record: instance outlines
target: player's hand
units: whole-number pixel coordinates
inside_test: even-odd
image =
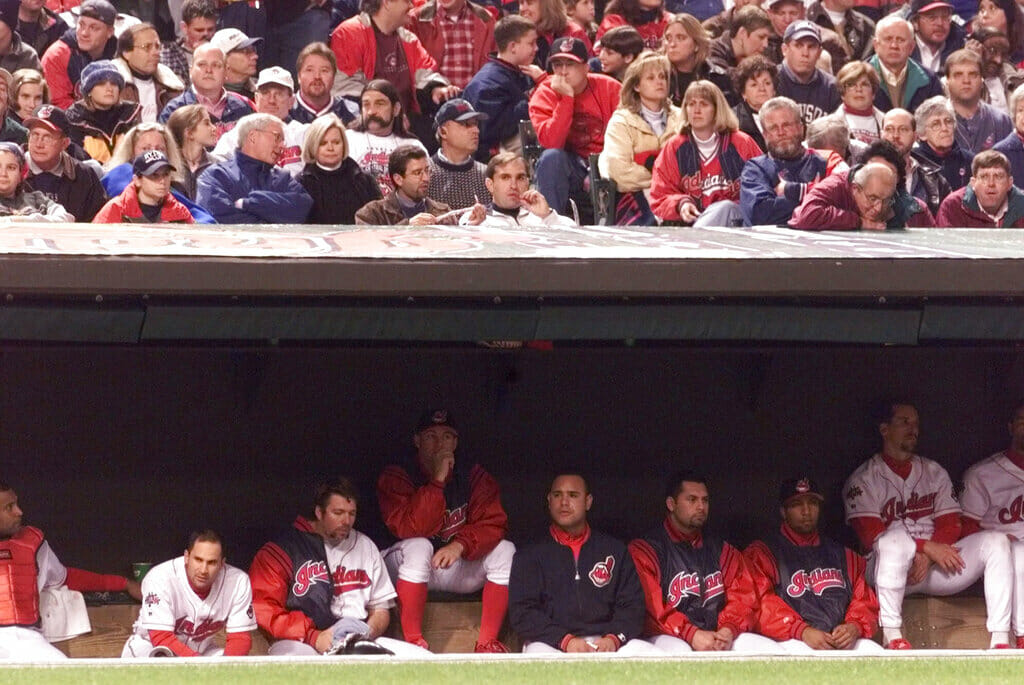
[[[813,649],[818,650],[830,650],[835,647],[830,640],[830,635],[824,631],[808,626],[801,632],[801,640]]]
[[[435,454],[435,464],[433,472],[433,480],[440,483],[446,483],[453,469],[455,458],[454,453],[450,451],[443,451]]]
[[[456,86],[450,85],[448,86],[438,86],[432,89],[431,94],[431,98],[435,104],[440,104],[445,101],[457,96],[462,91]]]
[[[554,74],[548,82],[550,88],[559,94],[569,97],[575,97],[575,92],[571,85],[570,85],[562,74]]]
[[[879,221],[873,218],[863,217],[861,220],[861,230],[867,230],[884,231],[887,227],[885,222]]]
[[[776,195],[780,197],[784,196],[785,191],[786,183],[785,181],[780,181],[775,188]]]
[[[134,599],[141,602],[142,600],[141,583],[132,579],[127,579],[125,591]]]
[[[539,66],[533,63],[526,65],[522,65],[519,67],[521,71],[530,77],[535,82],[543,78],[547,72]]]
[[[945,574],[959,574],[965,569],[966,565],[957,548],[951,545],[930,541],[926,541],[923,548],[924,554],[941,569]]]
[[[702,630],[698,629],[694,634],[691,645],[694,651],[716,651],[716,640],[715,635],[712,631]]]
[[[478,202],[473,205],[473,206],[466,220],[468,225],[478,225],[487,217],[487,208],[482,204]]]
[[[680,203],[679,211],[682,221],[686,223],[693,223],[700,215],[700,211],[692,201],[688,200],[685,200]]]
[[[909,572],[907,580],[908,585],[914,585],[924,580],[926,574],[931,563],[930,559],[922,552],[916,553]]]
[[[595,651],[593,647],[590,646],[587,641],[579,637],[573,637],[567,644],[565,650],[568,653],[587,653]]]
[[[315,646],[316,651],[321,654],[327,652],[331,647],[333,643],[333,636],[331,630],[323,630],[317,636]]]
[[[436,224],[436,219],[433,215],[426,212],[422,212],[409,219],[409,225],[418,226],[426,226]]]
[[[450,567],[453,563],[461,558],[464,551],[464,547],[462,542],[454,541],[436,551],[432,559],[432,564],[433,568],[446,569]]]
[[[532,213],[541,218],[547,217],[551,209],[546,199],[540,192],[535,189],[529,189],[520,196],[520,205]]]
[[[592,642],[596,645],[595,651],[600,652],[617,652],[617,646],[616,641],[609,637],[602,637]]]
[[[831,646],[836,649],[843,650],[850,649],[860,636],[860,630],[857,625],[848,622],[837,626],[828,636]]]
[[[731,628],[723,627],[714,633],[715,645],[715,651],[727,651],[731,649],[734,638]]]

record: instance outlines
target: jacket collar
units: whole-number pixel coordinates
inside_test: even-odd
[[[1002,227],[1007,227],[1011,226],[1018,220],[1024,217],[1024,192],[1015,186],[1011,186],[1007,199],[1007,210],[1002,219]],[[966,208],[973,212],[980,214],[984,213],[971,186],[967,185],[965,188],[963,203]]]

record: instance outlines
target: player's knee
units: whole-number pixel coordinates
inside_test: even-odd
[[[513,558],[516,550],[514,544],[507,540],[502,540],[496,546],[484,559],[484,565],[489,581],[507,584]]]
[[[434,546],[428,538],[409,538],[401,542],[402,554],[401,561],[399,565],[399,572],[412,568],[419,569],[429,569],[434,553]]]
[[[901,528],[892,528],[882,533],[878,538],[875,543],[880,559],[912,559],[916,551],[916,543],[907,531]]]
[[[976,535],[981,536],[980,547],[981,556],[987,560],[996,557],[1009,557],[1013,554],[1010,542],[1006,534],[996,531],[979,531]]]

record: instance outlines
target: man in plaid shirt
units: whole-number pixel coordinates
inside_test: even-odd
[[[187,88],[190,84],[190,72],[192,65],[194,49],[199,45],[209,41],[216,30],[218,15],[216,0],[186,0],[182,6],[181,38],[164,44],[161,51],[160,62],[171,69],[184,83]]]
[[[416,34],[427,51],[438,63],[440,72],[448,78],[453,85],[464,88],[487,60],[489,54],[496,51],[494,36],[494,19],[486,9],[467,0],[431,0],[413,11],[413,19],[407,27]]]

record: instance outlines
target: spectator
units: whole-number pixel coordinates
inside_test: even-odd
[[[70,29],[48,48],[42,58],[41,70],[45,76],[50,88],[52,102],[60,108],[68,108],[74,101],[81,72],[88,63],[101,59],[112,59],[116,52],[116,40],[114,36],[114,24],[117,16],[116,9],[106,0],[85,0],[80,7],[76,29]]]
[[[1006,114],[981,101],[983,86],[981,57],[973,51],[964,49],[953,53],[946,59],[946,79],[950,102],[956,114],[956,140],[963,151],[971,156],[988,149],[1003,139],[1013,131],[1013,124]]]
[[[573,21],[583,28],[592,45],[597,35],[598,25],[595,21],[596,11],[594,0],[565,0],[567,16]]]
[[[20,4],[19,0],[0,0],[0,67],[10,72],[24,68],[41,69],[39,58],[35,49],[29,45],[23,42],[17,31],[19,8]]]
[[[686,14],[694,17],[700,22],[707,20],[721,13],[724,9],[724,5],[723,0],[667,0],[666,7],[669,12],[675,14]]]
[[[477,110],[488,115],[488,120],[481,123],[479,153],[481,159],[487,158],[501,148],[517,150],[521,149],[519,138],[519,122],[528,118],[528,94],[539,80],[546,78],[546,72],[534,63],[537,47],[537,33],[531,20],[517,15],[512,15],[499,20],[495,28],[495,39],[499,52],[487,62],[468,84],[463,95]]]
[[[23,69],[13,73],[10,91],[10,95],[14,105],[14,111],[9,110],[9,118],[21,125],[25,118],[32,115],[41,104],[49,104],[50,98],[49,88],[41,73],[32,69]]]
[[[925,99],[942,94],[942,87],[937,77],[909,57],[915,47],[913,27],[908,21],[890,14],[877,22],[874,43],[875,54],[867,62],[879,72],[881,86],[876,93],[875,106],[884,113],[896,106],[913,112]]]
[[[566,37],[579,39],[583,43],[588,54],[592,52],[592,45],[584,29],[567,16],[563,0],[521,0],[519,14],[533,22],[538,33],[537,45],[538,49],[534,62],[539,66],[549,65],[549,58],[555,43]]]
[[[467,0],[428,0],[423,4],[414,8],[408,26],[437,64],[437,68],[456,88],[463,89],[486,62],[489,54],[496,50],[494,35],[495,21],[491,14],[482,6]]]
[[[278,157],[277,165],[297,177],[303,170],[302,149],[308,125],[291,119],[290,114],[294,100],[294,84],[291,74],[281,67],[270,67],[260,72],[255,98],[256,112],[270,114],[284,122],[284,146]],[[213,156],[221,160],[231,158],[238,147],[238,133],[233,129],[219,138],[213,151]]]
[[[804,0],[765,0],[764,7],[771,21],[773,30],[769,38],[768,45],[764,52],[765,56],[777,64],[781,64],[784,58],[782,48],[787,30],[794,22],[804,20],[806,16]],[[833,73],[830,56],[834,53],[843,53],[842,40],[835,32],[829,29],[819,27],[819,42],[825,50],[819,52],[817,66],[827,73]]]
[[[27,140],[28,133],[25,127],[12,116],[9,108],[11,87],[13,80],[11,74],[0,68],[0,121],[2,125],[0,129],[0,141],[9,141],[24,145]]]
[[[182,94],[186,85],[168,68],[160,63],[160,40],[156,31],[150,24],[140,23],[126,29],[119,36],[117,46],[118,57],[114,61],[115,67],[119,70],[124,82],[121,95],[125,101],[138,103],[141,107],[141,121],[154,122],[170,100]]]
[[[601,175],[615,182],[619,195],[615,221],[615,225],[656,225],[656,220],[650,206],[651,171],[659,151],[682,128],[683,112],[670,101],[668,90],[671,67],[666,56],[645,51],[627,70],[620,94],[620,104],[609,121],[599,162]]]
[[[762,150],[767,150],[765,143],[758,114],[764,103],[776,96],[777,67],[761,54],[755,54],[743,59],[732,73],[734,91],[741,97],[741,102],[733,107],[739,124],[739,130],[752,137]]]
[[[920,164],[911,153],[916,137],[914,116],[905,110],[897,108],[886,113],[883,120],[882,139],[892,143],[903,160],[905,165],[906,189],[914,197],[920,200],[926,205],[933,216],[937,216],[941,202],[951,191],[940,169],[929,164]]]
[[[1008,38],[1010,46],[1010,58],[1015,63],[1020,63],[1024,58],[1024,18],[1019,7],[1014,0],[981,0],[978,4],[978,12],[971,24],[972,31],[983,27],[991,28],[1001,32]]]
[[[19,222],[73,222],[75,218],[59,204],[42,193],[27,188],[24,182],[24,174],[26,170],[25,156],[20,146],[12,142],[0,142],[0,223]]]
[[[530,188],[526,162],[520,154],[512,152],[501,152],[494,156],[487,165],[485,182],[492,199],[485,216],[477,225],[488,227],[576,227],[576,222],[553,211],[540,192]],[[460,224],[468,225],[477,218],[468,213],[461,217]]]
[[[616,26],[605,32],[598,45],[598,61],[601,73],[612,77],[621,82],[628,66],[644,50],[644,42],[639,32],[633,26]]]
[[[1013,118],[1015,130],[991,148],[1001,153],[1009,160],[1014,185],[1020,188],[1024,188],[1024,85],[1017,87],[1010,96],[1008,110]]]
[[[834,44],[843,49],[830,53],[833,71],[836,75],[850,60],[857,61],[866,60],[873,52],[872,37],[875,30],[875,21],[854,9],[857,0],[815,0],[806,8],[806,18],[825,29],[835,32],[840,40]]]
[[[377,79],[367,84],[361,96],[361,119],[359,124],[347,133],[348,155],[355,160],[362,170],[377,179],[383,196],[387,196],[393,189],[388,169],[390,154],[401,144],[423,145],[417,139],[410,136],[405,132],[403,111],[396,88],[387,80]]]
[[[651,206],[655,215],[666,221],[678,221],[698,227],[711,226],[730,226],[743,220],[738,203],[740,176],[746,161],[762,154],[756,143],[746,134],[739,132],[736,118],[719,89],[708,81],[696,81],[688,88],[683,103],[683,122],[680,133],[673,137],[662,150],[654,164],[651,191]]]
[[[340,118],[331,113],[317,118],[309,127],[303,147],[303,159],[305,166],[299,180],[312,199],[313,205],[307,223],[316,224],[354,224],[356,212],[367,203],[381,198],[380,186],[374,178],[360,169],[358,164],[349,156],[344,125]],[[344,188],[346,192],[338,192],[338,188]]]
[[[944,199],[939,210],[937,225],[941,227],[975,228],[1024,228],[1024,191],[1013,185],[1009,161],[1001,152],[990,150],[979,153],[972,162],[972,174],[969,185],[955,191]]]
[[[851,140],[849,127],[844,119],[830,116],[816,119],[807,125],[805,142],[808,148],[828,153],[834,153],[849,164],[852,158],[858,157],[867,144]],[[856,150],[851,146],[858,145]]]
[[[427,196],[431,173],[426,151],[414,145],[405,144],[397,147],[388,157],[388,171],[395,188],[394,192],[381,199],[371,201],[356,212],[355,224],[424,226],[440,224],[455,225],[458,221],[457,215],[450,211],[450,206],[435,201]],[[482,217],[483,206],[476,213]]]
[[[766,153],[751,160],[743,167],[740,182],[740,206],[744,225],[785,225],[791,219],[794,210],[813,186],[836,170],[845,171],[847,167],[836,153],[828,154],[803,147],[804,127],[799,106],[789,98],[775,97],[763,103],[758,115],[766,143]]]
[[[209,41],[224,54],[224,88],[251,101],[255,92],[255,76],[257,72],[259,58],[256,46],[264,40],[258,37],[250,38],[240,30],[232,28],[218,30]]]
[[[959,23],[952,21],[953,6],[945,0],[911,0],[909,18],[915,30],[915,44],[911,58],[933,74],[944,71],[945,60],[951,53],[964,47],[965,31]]]
[[[582,192],[589,165],[589,154],[602,152],[606,126],[619,102],[620,84],[608,76],[588,73],[586,45],[577,38],[562,38],[553,45],[549,63],[554,76],[541,82],[530,100],[529,113],[540,144],[544,149],[536,165],[536,184],[550,206],[561,213],[565,212],[571,193]]]
[[[138,125],[129,131],[118,143],[111,158],[105,166],[107,171],[101,180],[108,196],[115,197],[124,191],[132,181],[134,174],[132,163],[135,158],[150,150],[158,150],[164,153],[174,168],[171,178],[171,192],[175,198],[187,207],[197,223],[206,224],[216,223],[212,215],[205,209],[194,202],[187,193],[183,171],[185,167],[181,159],[181,153],[170,131],[163,124],[147,122]]]
[[[216,30],[219,13],[216,0],[184,0],[181,11],[182,17],[179,33],[180,37],[173,41],[164,43],[160,55],[160,62],[172,71],[182,82],[187,89],[191,83],[190,73],[192,68],[194,51],[199,45],[209,42]]]
[[[25,123],[29,130],[27,159],[28,173],[26,179],[31,189],[39,191],[62,206],[80,223],[90,222],[106,201],[107,197],[97,175],[82,163],[74,159],[65,151],[70,143],[69,136],[70,128],[64,111],[52,105],[43,105],[33,116],[26,119]]]
[[[641,47],[657,50],[661,48],[666,30],[671,16],[665,9],[665,0],[611,0],[605,7],[603,18],[596,34],[600,46],[606,46],[604,36],[611,30],[618,27],[633,27],[642,39]],[[633,55],[638,54],[641,50],[634,50]],[[623,71],[626,65],[622,65]]]
[[[946,98],[938,95],[921,103],[915,112],[915,118],[918,140],[912,152],[917,161],[923,165],[929,165],[940,169],[951,190],[956,190],[965,186],[969,180],[971,165],[971,156],[961,148],[955,138],[956,121],[954,111]]]
[[[351,108],[356,106],[351,101],[340,96],[332,96],[337,70],[337,62],[334,54],[325,42],[318,42],[307,45],[299,54],[297,65],[297,73],[299,88],[291,114],[292,119],[304,124],[312,123],[315,119],[328,113],[334,114],[347,124],[355,120],[355,115]]]
[[[435,123],[436,133],[440,148],[430,159],[430,184],[428,190],[429,197],[454,209],[463,209],[479,203],[490,203],[490,196],[485,183],[485,166],[474,159],[479,143],[479,124],[487,119],[487,115],[476,111],[469,102],[459,97],[445,102],[436,114]]]
[[[721,73],[731,73],[743,59],[764,53],[772,33],[773,25],[767,14],[756,4],[745,6],[736,11],[728,30],[710,43],[707,61]]]
[[[43,55],[50,45],[60,38],[69,28],[68,24],[53,11],[45,5],[45,0],[21,0],[18,10],[17,33],[25,44],[32,47],[38,55]]]
[[[789,224],[793,228],[808,230],[886,230],[893,199],[897,186],[897,175],[888,165],[878,163],[864,165],[849,173],[848,178],[839,175],[815,186],[796,210]]]
[[[193,224],[194,220],[189,210],[170,193],[171,173],[175,170],[163,153],[157,150],[152,150],[142,154],[133,161],[134,179],[121,194],[109,200],[96,216],[93,223],[178,223]]]
[[[731,7],[701,23],[713,41],[729,31],[736,13],[745,6],[754,5],[760,7],[761,3],[760,0],[734,0]]]
[[[192,200],[196,197],[198,177],[208,167],[216,161],[208,151],[216,142],[216,126],[212,123],[208,111],[201,105],[196,104],[184,106],[174,111],[167,122],[166,127],[173,137],[180,152],[183,164],[179,170],[184,194]]]
[[[779,69],[777,92],[781,96],[788,97],[800,105],[805,124],[836,111],[842,103],[835,78],[816,67],[822,48],[820,27],[806,19],[791,23],[786,30],[782,47],[783,61]]]
[[[233,158],[212,165],[198,178],[197,203],[207,208],[219,223],[236,224],[287,223],[304,224],[312,205],[312,200],[299,183],[287,172],[274,166],[284,147],[284,126],[280,119],[268,114],[257,113],[248,115],[239,121],[238,147]]]
[[[211,43],[205,43],[194,49],[194,59],[191,75],[191,87],[179,96],[170,101],[160,114],[159,121],[164,123],[177,108],[190,104],[201,104],[206,108],[217,129],[218,138],[234,127],[239,119],[253,112],[252,106],[246,98],[225,89],[224,82],[224,56],[220,49]]]
[[[874,106],[875,95],[880,85],[878,73],[867,63],[859,61],[851,61],[838,72],[837,79],[838,88],[843,104],[830,116],[844,120],[848,127],[851,138],[865,145],[880,139],[884,113]]]
[[[264,68],[272,66],[285,66],[289,71],[293,70],[303,49],[311,43],[326,42],[333,27],[330,17],[331,7],[331,0],[307,0],[306,2],[290,0],[272,0],[264,3],[267,11],[267,28],[261,64]]]
[[[716,84],[726,95],[727,101],[734,98],[726,71],[721,70],[709,64],[708,57],[710,45],[710,39],[698,21],[690,15],[680,14],[672,17],[665,33],[663,50],[673,67],[670,84],[670,96],[674,104],[681,105],[683,97],[690,84],[697,80],[707,80]]]
[[[109,160],[119,139],[140,121],[141,106],[136,102],[124,102],[121,98],[125,82],[115,65],[110,60],[99,60],[86,66],[82,73],[82,99],[73,103],[66,113],[70,128],[70,136],[73,142],[83,147],[91,158],[102,164]]]
[[[350,97],[360,97],[369,81],[377,79],[393,83],[401,105],[401,111],[413,119],[422,112],[419,97],[433,106],[458,95],[459,89],[438,72],[437,63],[414,34],[404,28],[411,5],[410,0],[363,0],[363,12],[339,24],[332,33],[330,44],[337,61],[340,80],[334,88],[338,94]]]
[[[1007,109],[1009,96],[1016,87],[1024,83],[1024,73],[1009,61],[1009,43],[1003,34],[988,28],[981,28],[972,33],[971,49],[977,49],[979,45],[982,62],[982,72],[984,83],[982,99],[1001,112]]]

